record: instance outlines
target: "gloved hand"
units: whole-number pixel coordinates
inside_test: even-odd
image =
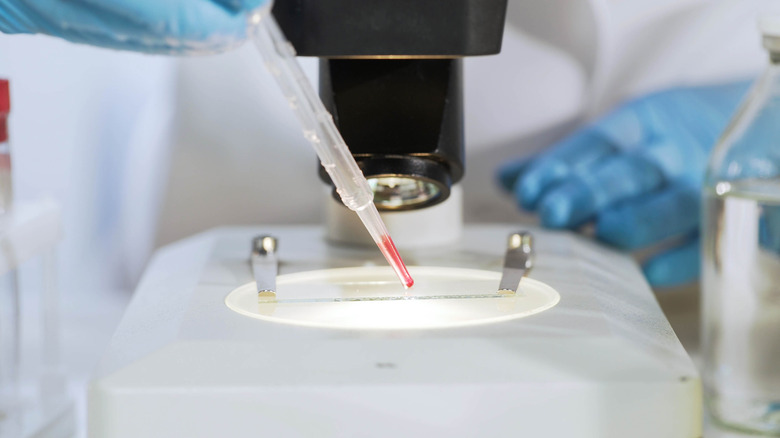
[[[0,31],[4,33],[40,33],[60,37],[69,41],[111,48],[152,53],[179,54],[206,53],[223,50],[239,44],[246,38],[247,13],[268,0],[0,0]]]
[[[680,245],[650,259],[643,268],[648,281],[655,286],[671,286],[693,281],[699,274],[699,249],[698,236],[701,185],[710,152],[748,88],[748,82],[718,86],[674,89],[650,95],[624,105],[604,118],[563,140],[538,156],[506,165],[497,172],[501,185],[512,192],[522,207],[539,213],[542,225],[551,228],[576,228],[590,221],[595,221],[595,234],[598,239],[623,249],[639,249],[673,237],[683,238]]]

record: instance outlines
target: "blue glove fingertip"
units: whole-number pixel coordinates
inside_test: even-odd
[[[545,194],[539,204],[539,212],[542,225],[551,228],[573,228],[581,225],[593,216],[595,207],[594,199],[591,193],[578,178],[573,178]]]
[[[626,219],[619,210],[613,209],[604,212],[600,214],[596,223],[595,234],[598,239],[622,249],[627,249],[632,248],[632,233],[629,232]]]
[[[540,221],[543,226],[549,228],[565,228],[573,225],[577,207],[574,200],[568,197],[554,194],[545,198],[540,202],[539,209]]]
[[[699,268],[687,268],[677,265],[665,260],[655,260],[648,263],[643,267],[643,271],[650,285],[655,288],[666,288],[680,286],[693,282],[698,278],[699,272]]]
[[[699,188],[685,184],[671,184],[661,191],[653,192],[647,195],[631,199],[599,212],[596,224],[595,234],[598,239],[620,248],[630,250],[648,246],[669,238],[689,235],[699,227]]]
[[[565,228],[567,225],[572,214],[572,205],[566,200],[555,200],[551,202],[543,202],[539,211],[541,223],[544,227],[556,229],[557,228]]]
[[[516,197],[521,207],[528,211],[534,211],[537,207],[541,197],[547,187],[552,184],[561,177],[560,175],[566,171],[560,163],[546,163],[543,161],[538,161],[531,166],[524,175],[517,179],[514,189]]]
[[[662,259],[655,259],[646,263],[642,268],[644,275],[652,287],[663,287],[669,284],[675,278],[674,270],[666,260]]]
[[[503,165],[498,169],[496,174],[499,185],[508,192],[511,192],[520,175],[528,164],[528,160],[519,160],[521,161],[516,161]]]
[[[654,287],[671,287],[678,286],[695,281],[698,278],[700,270],[700,260],[698,239],[680,248],[675,249],[655,257],[648,261],[643,267],[643,271],[650,285]]]
[[[519,205],[523,210],[530,211],[535,211],[538,206],[539,198],[541,194],[541,186],[536,178],[532,177],[522,177],[517,180],[514,189],[514,193]]]
[[[597,239],[610,244],[618,248],[626,250],[631,250],[639,248],[647,244],[648,238],[648,233],[642,223],[638,223],[636,217],[632,215],[630,210],[619,207],[606,210],[599,214],[596,222],[595,233]]]
[[[539,197],[541,192],[540,185],[535,178],[521,178],[516,181],[514,189],[514,193],[520,207],[527,211],[532,211],[536,210]]]

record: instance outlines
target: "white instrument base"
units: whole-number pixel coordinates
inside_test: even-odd
[[[368,330],[321,328],[275,323],[242,315],[225,306],[225,297],[234,289],[253,280],[248,260],[252,236],[271,233],[279,239],[280,274],[344,267],[384,265],[377,249],[330,246],[322,239],[323,230],[311,227],[218,228],[162,249],[156,254],[95,376],[89,392],[89,434],[95,438],[181,437],[366,437],[476,437],[491,437],[696,438],[701,436],[701,398],[698,374],[668,323],[636,264],[628,257],[571,234],[533,230],[537,249],[536,266],[529,277],[551,285],[560,295],[560,303],[542,313],[510,321],[456,328],[407,330]],[[494,271],[501,270],[506,237],[516,226],[468,226],[460,242],[449,246],[401,251],[408,265],[456,267]]]

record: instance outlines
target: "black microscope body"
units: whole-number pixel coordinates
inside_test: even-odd
[[[272,13],[299,56],[314,56],[320,58],[319,77],[320,96],[364,174],[374,190],[376,206],[381,210],[408,210],[431,206],[446,200],[452,188],[464,175],[464,131],[462,57],[495,54],[500,52],[507,0],[275,0]],[[319,173],[325,181],[330,181],[323,168]]]

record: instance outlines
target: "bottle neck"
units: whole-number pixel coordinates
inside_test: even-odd
[[[765,49],[769,52],[771,61],[774,65],[780,62],[780,36],[770,35],[765,34],[762,38],[762,42]]]

